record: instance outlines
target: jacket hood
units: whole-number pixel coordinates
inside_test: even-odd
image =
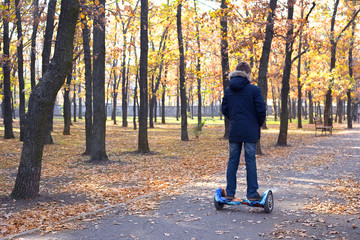
[[[251,76],[245,72],[243,71],[234,71],[229,74],[230,83],[229,81],[229,88],[234,91],[238,91],[245,87],[248,84],[250,84]]]

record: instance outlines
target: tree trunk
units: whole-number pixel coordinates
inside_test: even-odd
[[[274,23],[275,11],[277,4],[277,0],[270,0],[269,7],[270,7],[267,18],[267,23],[265,33],[265,39],[263,45],[262,54],[260,60],[259,70],[258,77],[258,85],[261,91],[262,95],[263,98],[267,106],[267,95],[268,89],[267,78],[268,68],[269,58],[271,50],[271,46],[274,32]],[[266,122],[267,121],[265,121],[262,127],[263,129],[267,129]]]
[[[302,42],[302,37],[300,32],[299,40],[299,44],[298,55],[299,53],[298,64],[297,80],[298,86],[298,104],[297,109],[298,127],[299,129],[302,128],[302,88],[302,84],[300,79],[301,77],[301,60]],[[304,9],[303,6],[303,0],[301,0],[301,21],[303,18]]]
[[[77,111],[76,96],[76,84],[74,84],[73,87],[73,100],[72,98],[73,102],[73,122],[77,122]],[[76,66],[75,64],[75,68],[76,70]]]
[[[289,112],[288,118],[290,122],[291,124],[292,122],[292,108],[291,99],[289,95],[288,97],[288,114]]]
[[[304,109],[303,113],[304,111],[304,117],[306,121],[308,118],[308,107],[306,97],[306,90],[304,93],[304,107],[303,111]]]
[[[79,106],[78,115],[78,119],[82,119],[82,114],[83,116],[82,111],[82,98],[80,97],[81,93],[81,85],[79,82],[78,87],[78,96]]]
[[[61,0],[61,13],[60,13],[57,39],[55,46],[54,56],[45,74],[33,90],[30,96],[24,137],[24,140],[19,167],[14,188],[11,195],[14,199],[28,199],[39,195],[39,191],[41,168],[45,131],[44,126],[46,123],[48,111],[49,111],[57,93],[64,83],[65,78],[72,64],[73,52],[73,43],[75,30],[79,9],[79,2],[76,0]]]
[[[165,105],[166,91],[166,87],[164,83],[163,87],[162,100],[161,99],[162,103],[161,119],[161,123],[164,124],[166,123],[165,118]],[[165,71],[165,77],[167,73]]]
[[[154,74],[152,74],[151,81],[151,86],[150,88],[151,90],[149,102],[149,128],[154,128],[153,116],[154,114],[154,101],[153,97],[154,87]]]
[[[36,60],[36,37],[38,30],[40,13],[39,15],[39,5],[38,0],[34,0],[32,5],[33,9],[33,29],[31,39],[31,54],[30,59],[31,57],[30,65],[31,85],[31,89],[33,90],[36,84],[35,68]]]
[[[113,104],[112,119],[115,126],[117,123],[117,118],[116,120],[117,112],[117,99],[118,95],[117,91],[119,82],[118,77],[116,73],[115,69],[117,66],[117,59],[114,59],[113,62],[113,75],[114,79],[113,84]],[[115,38],[116,40],[116,37]]]
[[[87,22],[86,18],[81,19],[83,26],[82,32],[83,42],[84,53],[85,71],[85,104],[86,108],[85,113],[85,129],[86,149],[84,155],[91,155],[92,143],[93,126],[92,121],[92,66],[91,61],[90,38],[90,33]],[[84,4],[86,0],[81,0],[81,3]],[[88,14],[85,12],[85,16]]]
[[[292,118],[295,119],[297,115],[297,111],[296,100],[294,99],[292,99]]]
[[[309,105],[309,124],[314,124],[314,119],[313,108],[314,110],[313,106],[312,93],[309,89],[308,93]]]
[[[137,95],[138,81],[139,72],[139,68],[138,68],[136,73],[135,84],[134,92],[133,109],[133,127],[135,131],[137,129],[136,116],[137,115],[136,110],[136,105],[138,97]],[[137,62],[136,50],[135,52],[135,61],[137,64],[138,60]]]
[[[227,29],[227,10],[228,12],[227,0],[221,0],[221,10],[222,10],[220,22],[221,30],[221,57],[222,73],[223,89],[223,93],[225,93],[225,89],[228,87],[229,83],[228,75],[229,73],[229,61],[228,50]],[[229,131],[230,123],[229,119],[225,117],[224,120],[225,125],[225,129],[224,138],[227,139],[229,138]]]
[[[90,162],[101,162],[109,160],[106,153],[105,143],[106,129],[106,123],[105,94],[105,0],[99,0],[99,5],[96,6],[95,10],[98,16],[94,18],[93,37],[93,85],[94,83],[93,92],[93,136],[91,157]]]
[[[63,135],[70,135],[71,116],[71,104],[69,94],[70,96],[70,89],[72,77],[72,67],[71,67],[68,74],[66,83],[65,87],[64,96],[64,105],[63,110],[64,124]]]
[[[349,75],[351,79],[353,76],[353,51],[354,47],[355,29],[355,21],[352,22],[352,27],[350,44],[348,60],[349,68]],[[352,105],[351,90],[352,89],[348,88],[347,93],[347,126],[348,128],[352,128]]]
[[[12,99],[12,103],[11,107],[12,111],[13,119],[16,119],[16,106],[15,108],[16,102],[16,86],[13,86],[12,98],[10,99]],[[14,71],[13,71],[14,73],[16,72]]]
[[[123,46],[122,73],[122,125],[123,127],[127,127],[128,126],[127,117],[127,97],[126,78],[126,39],[126,35],[124,32],[123,41]]]
[[[177,122],[179,120],[180,112],[180,102],[179,98],[180,100],[179,95],[180,95],[179,90],[179,85],[177,85],[177,89],[176,102],[176,118]]]
[[[282,78],[281,99],[280,127],[280,130],[278,138],[277,145],[282,146],[287,146],[288,119],[289,114],[287,104],[288,106],[288,96],[290,88],[289,80],[290,80],[292,60],[291,58],[293,49],[293,24],[292,22],[294,9],[294,5],[295,1],[293,0],[288,0],[288,14],[287,18],[288,22],[288,28],[286,37],[285,56],[285,64]]]
[[[195,28],[196,26],[196,32],[197,50],[196,67],[197,87],[198,107],[198,115],[197,113],[198,119],[198,129],[202,130],[201,129],[202,115],[201,113],[202,107],[201,85],[201,48],[200,35],[200,31],[199,27],[200,23],[198,17],[197,9],[196,0],[194,0],[194,7],[196,15],[195,24],[196,22]]]
[[[166,83],[168,71],[168,67],[166,64],[165,71],[165,82],[164,80],[163,85],[162,102],[162,112],[161,116],[162,118],[161,123],[164,124],[166,123],[165,119],[166,115],[165,109],[166,110],[165,106],[166,90]]]
[[[181,140],[183,141],[187,141],[189,140],[188,136],[187,125],[187,108],[185,78],[185,59],[183,42],[182,29],[181,13],[182,5],[182,0],[180,0],[177,7],[177,26],[178,42],[179,48],[180,62],[179,66],[180,74],[180,89],[181,111]]]
[[[50,0],[48,6],[47,22],[46,27],[44,38],[44,42],[42,56],[42,75],[43,73],[43,76],[47,69],[48,65],[50,61],[51,50],[52,42],[54,27],[54,18],[56,9],[56,5],[57,1],[55,0]]]
[[[147,114],[148,116],[148,83],[147,79],[148,71],[148,0],[141,0],[141,10],[140,17],[141,21],[140,38],[140,79],[139,83],[140,93],[140,100],[139,123],[138,148],[139,153],[147,153],[150,151],[148,141]]]
[[[25,117],[25,95],[24,90],[25,86],[24,81],[24,76],[23,69],[24,71],[23,62],[23,43],[22,26],[21,9],[20,0],[15,0],[16,13],[17,23],[17,32],[18,44],[17,49],[18,65],[18,69],[19,91],[20,103],[19,107],[20,127],[20,141],[23,141],[24,137]]]
[[[277,121],[277,115],[278,115],[277,111],[277,107],[275,93],[275,89],[273,84],[271,80],[270,81],[271,85],[272,97],[273,103],[274,117],[274,121]]]
[[[268,89],[267,78],[269,58],[271,50],[271,45],[273,37],[274,21],[276,5],[277,5],[277,0],[270,0],[269,4],[270,8],[267,18],[267,23],[265,33],[265,39],[263,45],[262,54],[260,60],[258,78],[258,85],[260,89],[263,98],[267,106],[267,95]],[[257,154],[259,155],[263,154],[262,152],[261,145],[261,141],[260,138],[257,144]],[[265,120],[263,125],[262,127],[263,129],[267,129],[266,120]]]
[[[9,139],[14,138],[13,128],[12,113],[12,98],[10,74],[11,74],[10,57],[10,53],[9,49],[10,49],[9,27],[9,23],[6,17],[3,17],[4,34],[3,37],[3,56],[4,60],[3,65],[3,75],[4,73],[3,82],[4,89],[3,92],[4,96],[3,97],[3,106],[4,128],[5,126],[4,137],[5,139]],[[5,0],[4,4],[8,11],[10,11],[10,0]]]
[[[51,52],[52,40],[54,28],[54,19],[56,8],[56,0],[50,0],[48,5],[48,9],[47,20],[46,29],[44,39],[43,49],[42,56],[42,75],[44,75],[47,70],[50,59]],[[53,144],[53,139],[51,135],[51,131],[53,130],[53,113],[55,101],[55,99],[52,107],[51,105],[51,109],[48,114],[48,119],[46,125],[45,140],[45,144]]]

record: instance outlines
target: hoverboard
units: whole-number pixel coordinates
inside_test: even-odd
[[[215,209],[218,210],[222,210],[225,204],[228,205],[241,205],[239,204],[247,205],[253,207],[262,207],[266,213],[271,213],[273,209],[274,205],[274,200],[272,191],[269,189],[264,193],[262,198],[261,201],[250,201],[246,199],[235,199],[231,200],[225,197],[226,196],[225,191],[225,190],[219,187],[216,191],[215,194],[214,201]]]

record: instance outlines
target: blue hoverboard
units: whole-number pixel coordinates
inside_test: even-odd
[[[225,204],[228,205],[241,205],[239,204],[247,205],[253,207],[259,207],[264,208],[265,213],[271,213],[273,209],[274,205],[274,200],[272,191],[270,189],[266,191],[264,193],[261,201],[250,201],[246,199],[236,199],[230,200],[226,198],[225,190],[219,187],[216,191],[215,194],[214,201],[215,209],[218,210],[222,210]]]

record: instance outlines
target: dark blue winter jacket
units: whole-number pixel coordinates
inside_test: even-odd
[[[250,75],[249,75],[242,71],[235,71],[230,73],[229,78],[230,79],[229,86],[226,88],[222,103],[222,112],[230,121],[230,129],[229,142],[239,142],[256,143],[260,138],[260,128],[264,123],[266,115],[266,106],[260,91],[260,88],[254,85],[250,84]]]

